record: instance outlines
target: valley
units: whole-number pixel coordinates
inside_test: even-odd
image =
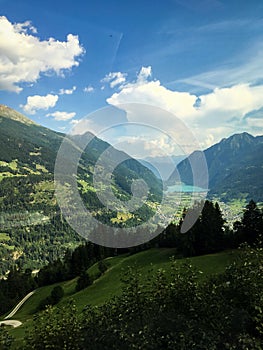
[[[202,186],[202,181],[193,186],[188,159],[178,160],[177,171],[185,182],[180,184],[172,176],[164,183],[152,173],[150,168],[114,149],[107,157],[104,173],[109,177],[111,164],[117,159],[119,164],[111,175],[111,190],[119,201],[116,208],[110,195],[106,207],[100,202],[98,191],[107,191],[110,185],[101,178],[95,186],[93,182],[97,159],[110,145],[88,133],[70,138],[66,141],[69,150],[63,162],[66,169],[71,169],[71,153],[79,153],[83,144],[90,143],[81,156],[77,171],[72,174],[76,179],[77,189],[86,209],[101,223],[96,227],[90,226],[87,236],[93,238],[96,234],[117,235],[121,228],[133,228],[132,235],[150,234],[140,229],[140,223],[155,217],[151,227],[151,240],[135,246],[121,249],[105,247],[92,243],[76,233],[64,218],[56,196],[54,173],[56,155],[62,142],[64,135],[39,126],[8,108],[1,107],[1,134],[2,150],[0,168],[0,227],[1,285],[0,296],[5,302],[1,307],[2,313],[0,321],[15,325],[4,336],[13,338],[13,348],[24,343],[30,344],[40,331],[43,321],[36,321],[42,315],[51,313],[44,325],[57,313],[64,312],[63,317],[70,317],[65,310],[74,303],[75,322],[79,322],[86,312],[96,313],[105,308],[119,308],[124,298],[128,297],[128,306],[133,304],[134,291],[130,296],[129,288],[134,288],[134,282],[128,282],[127,277],[135,280],[139,289],[144,280],[154,295],[159,295],[158,285],[163,286],[167,283],[166,292],[175,285],[181,288],[180,280],[187,285],[189,276],[195,274],[195,288],[206,295],[210,281],[216,281],[227,277],[228,269],[233,269],[247,249],[239,251],[238,246],[249,239],[255,244],[262,224],[262,192],[258,181],[252,186],[247,186],[247,175],[242,171],[243,181],[241,186],[232,175],[255,160],[254,175],[257,179],[261,176],[262,168],[260,161],[250,155],[256,151],[260,154],[262,139],[242,134],[236,135],[204,151],[210,176],[208,193]],[[142,206],[132,212],[127,210],[126,204],[132,197],[132,181],[141,178],[145,181],[149,189]],[[60,185],[63,189],[63,200],[74,212],[76,205],[72,197],[71,178],[67,172],[60,176]],[[202,202],[196,224],[186,233],[180,232],[183,216],[199,207]],[[226,145],[229,160],[219,164],[215,159],[221,156],[222,146]],[[248,200],[254,193],[256,185],[258,204]],[[256,218],[253,235],[249,238],[252,217]],[[227,184],[226,176],[230,186],[222,188],[221,183]],[[243,148],[245,149],[241,164],[239,162]],[[249,212],[249,221],[244,217]],[[171,275],[176,279],[170,283]],[[171,308],[176,304],[171,300]],[[187,295],[185,290],[180,297]],[[18,286],[12,292],[12,286]],[[188,157],[196,157],[195,153]],[[246,192],[238,188],[246,188]],[[25,302],[20,301],[25,297]]]

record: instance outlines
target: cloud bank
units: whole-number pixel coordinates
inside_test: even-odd
[[[165,113],[161,116],[157,113],[150,116],[141,114],[140,113],[136,116],[131,114],[126,110],[129,121],[147,123],[172,134],[177,122],[173,115],[181,119],[196,136],[200,143],[201,147],[205,148],[234,132],[250,131],[255,133],[255,127],[263,125],[260,121],[253,119],[253,114],[249,117],[245,117],[250,113],[258,110],[263,107],[263,85],[254,85],[247,83],[240,83],[224,88],[217,87],[211,92],[198,96],[192,93],[173,90],[169,89],[161,84],[159,80],[150,79],[152,75],[151,67],[142,67],[135,81],[130,83],[127,82],[121,86],[120,90],[107,99],[108,104],[122,108],[118,105],[133,103],[145,104],[158,107],[171,113]]]

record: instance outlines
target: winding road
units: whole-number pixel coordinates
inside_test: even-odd
[[[0,325],[6,325],[16,327],[20,326],[23,323],[17,320],[10,320],[8,319],[12,318],[21,307],[35,292],[35,290],[26,295],[15,307],[4,319],[4,321],[0,321]]]

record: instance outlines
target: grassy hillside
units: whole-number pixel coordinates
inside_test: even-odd
[[[132,255],[125,255],[116,257],[108,258],[107,263],[109,267],[105,274],[98,279],[89,287],[77,293],[75,291],[77,279],[75,279],[58,284],[64,288],[65,295],[60,304],[65,303],[69,298],[73,298],[76,304],[78,310],[80,313],[87,304],[95,305],[100,305],[112,297],[119,294],[121,289],[121,277],[128,266],[137,266],[142,274],[142,276],[146,276],[149,270],[156,271],[161,268],[165,270],[169,275],[170,267],[170,258],[176,254],[175,249],[163,248],[165,249],[153,249],[145,251]],[[223,272],[226,266],[235,259],[237,253],[230,251],[220,253],[190,258],[191,259],[178,259],[178,264],[183,264],[187,261],[191,263],[198,270],[203,272],[200,276],[201,279],[214,274]],[[21,339],[24,335],[25,329],[32,324],[34,315],[37,307],[41,301],[49,295],[55,285],[39,288],[36,292],[22,307],[12,319],[23,321],[23,325],[18,328],[11,330],[12,335],[17,339]],[[90,275],[95,275],[98,271],[98,267],[96,263],[88,271]]]

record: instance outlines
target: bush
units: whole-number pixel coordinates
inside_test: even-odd
[[[101,274],[103,274],[107,271],[108,267],[105,261],[104,260],[100,260],[98,263],[98,268]]]
[[[91,278],[88,273],[84,272],[83,271],[77,281],[77,284],[75,289],[77,292],[83,289],[84,289],[92,284],[93,282]]]
[[[11,337],[6,328],[6,326],[2,325],[0,325],[0,349],[2,350],[6,350],[10,349],[13,343],[13,337]]]
[[[64,350],[79,350],[80,348],[79,344],[80,338],[80,325],[77,321],[77,316],[75,304],[70,300],[66,305],[60,308],[49,307],[44,311],[40,313],[34,318],[33,327],[27,334],[22,349],[31,350],[41,350],[45,349]]]
[[[50,295],[41,301],[38,308],[39,310],[43,310],[49,305],[55,305],[62,299],[64,295],[64,291],[62,287],[61,286],[57,286],[53,288]]]

